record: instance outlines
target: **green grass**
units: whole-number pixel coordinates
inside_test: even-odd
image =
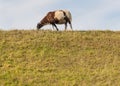
[[[120,32],[104,31],[58,31],[60,32],[54,31],[48,31],[22,30],[13,30],[9,31],[0,31],[0,85],[3,86],[120,86]]]

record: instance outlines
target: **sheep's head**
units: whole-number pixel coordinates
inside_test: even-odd
[[[37,26],[37,30],[39,30],[43,25],[40,23],[38,23]]]

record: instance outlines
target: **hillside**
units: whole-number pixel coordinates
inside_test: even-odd
[[[120,32],[104,31],[58,31],[60,32],[54,31],[48,31],[22,30],[14,30],[10,31],[0,31],[0,85],[3,86],[120,86]]]

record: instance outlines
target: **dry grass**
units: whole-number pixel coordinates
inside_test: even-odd
[[[27,31],[21,30],[15,30],[11,31],[0,31],[0,85],[3,86],[120,86],[120,32],[104,31],[77,31],[73,32],[69,31],[65,32],[47,31],[37,31],[31,30]]]

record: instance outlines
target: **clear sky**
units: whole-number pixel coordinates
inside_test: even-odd
[[[72,15],[72,22],[74,31],[75,30],[115,30],[120,31],[120,0],[73,0],[75,1],[71,0],[0,0],[0,29],[6,30],[17,29],[27,29],[27,30],[36,28],[36,24],[45,16],[48,11],[51,11],[61,9],[67,9],[71,11]],[[64,25],[59,25],[59,26],[62,31],[64,29]],[[49,25],[43,27],[43,29],[46,28],[53,28]]]

